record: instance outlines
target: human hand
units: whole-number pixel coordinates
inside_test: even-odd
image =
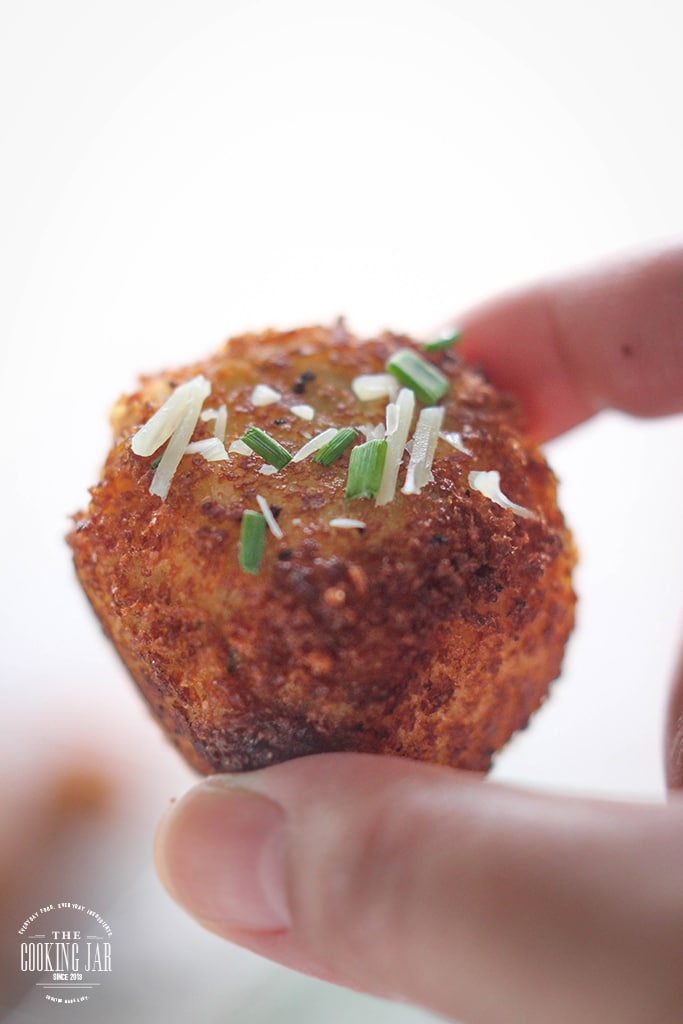
[[[482,782],[472,775],[401,759],[355,754],[311,756],[240,776],[216,776],[200,783],[167,812],[157,836],[157,866],[170,893],[209,930],[292,968],[377,995],[409,1001],[471,1024],[679,1024],[683,1015],[683,796],[674,794],[666,807],[549,796]],[[484,366],[496,383],[519,394],[535,437],[544,440],[609,406],[645,416],[683,411],[683,251],[675,251],[573,280],[539,286],[474,311],[463,320],[465,357]],[[668,784],[683,788],[683,660],[671,700],[666,746]]]

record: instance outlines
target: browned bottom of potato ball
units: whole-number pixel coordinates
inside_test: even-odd
[[[119,400],[113,414],[114,444],[87,510],[77,516],[69,538],[79,578],[98,617],[153,711],[185,758],[201,773],[247,770],[308,753],[349,750],[394,754],[470,769],[487,770],[493,755],[540,705],[560,668],[575,609],[570,574],[576,555],[556,503],[556,480],[539,451],[523,439],[516,404],[463,364],[454,348],[428,352],[408,338],[388,333],[360,342],[339,323],[330,329],[319,327],[236,337],[206,361],[143,379],[138,391]],[[353,442],[327,466],[308,456],[276,470],[263,455],[233,443],[255,426],[289,458],[325,430],[354,427]],[[398,475],[392,500],[347,496],[350,475],[372,454],[366,486],[373,492],[392,442]],[[185,424],[149,454],[163,432],[150,439],[165,413],[137,434],[174,393]],[[390,392],[398,370],[387,363],[407,350],[409,375],[407,392]],[[408,451],[395,440],[397,402],[408,425]],[[201,375],[204,391],[190,401],[180,387]],[[169,455],[157,468],[160,454],[176,443],[178,465],[168,480]],[[424,363],[437,381],[434,391],[422,391]],[[426,407],[430,428],[420,434],[418,418]],[[423,452],[425,436],[434,448],[432,466]],[[405,411],[419,392],[410,420]],[[254,525],[256,546],[244,530]]]

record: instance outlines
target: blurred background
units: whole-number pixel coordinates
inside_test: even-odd
[[[64,538],[71,514],[84,505],[108,446],[107,410],[140,373],[202,358],[234,332],[328,321],[343,313],[357,333],[386,327],[423,334],[470,304],[518,283],[681,238],[683,177],[681,7],[677,0],[573,0],[572,4],[542,0],[249,0],[4,0],[0,5],[0,369],[1,590],[0,1017],[17,1023],[60,1019],[97,1021],[316,1024],[420,1024],[430,1015],[314,982],[223,943],[186,918],[162,891],[150,865],[153,830],[166,803],[194,781],[160,734],[104,638],[75,582]],[[546,447],[561,482],[561,501],[580,548],[578,627],[552,700],[498,759],[493,778],[563,792],[651,800],[663,797],[661,739],[667,688],[683,617],[683,420],[638,422],[610,413]],[[19,975],[17,928],[37,906],[69,898],[95,908],[112,926],[113,971],[97,996],[78,1008],[52,1007]]]

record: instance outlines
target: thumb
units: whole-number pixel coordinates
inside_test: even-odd
[[[157,836],[157,859],[161,876],[173,896],[208,929],[285,965],[370,993],[414,1002],[437,1012],[478,1024],[535,1024],[668,1022],[678,1020],[683,992],[682,948],[683,940],[683,803],[660,807],[582,801],[511,790],[445,769],[399,759],[353,754],[328,754],[307,757],[238,777],[216,776],[203,782],[169,809]]]

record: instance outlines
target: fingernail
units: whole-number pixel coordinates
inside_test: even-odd
[[[233,929],[262,932],[286,930],[291,924],[285,884],[285,814],[280,806],[266,797],[212,780],[196,788],[167,810],[158,831],[156,843],[157,866],[162,880],[172,896],[191,914],[205,922]]]

